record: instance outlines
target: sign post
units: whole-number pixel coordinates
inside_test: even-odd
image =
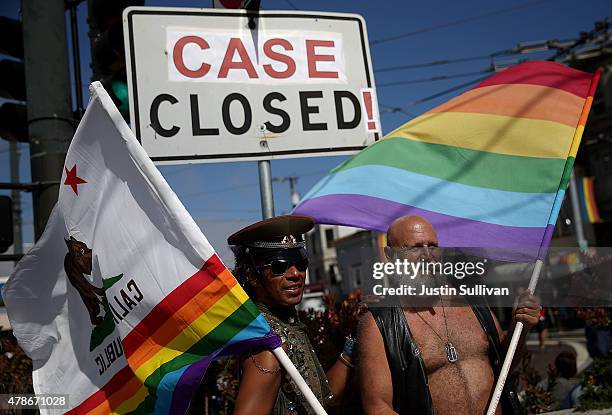
[[[262,219],[268,219],[275,216],[274,212],[273,191],[272,186],[271,169],[270,160],[258,160],[258,166],[260,186],[261,205],[262,211]]]

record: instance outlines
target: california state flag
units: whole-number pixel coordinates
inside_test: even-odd
[[[101,85],[96,82],[90,88],[92,96],[85,115],[73,139],[66,158],[58,201],[42,237],[18,265],[2,291],[15,336],[34,364],[33,381],[36,393],[68,394],[68,402],[61,411],[72,413],[186,413],[193,395],[210,361],[223,355],[239,353],[254,347],[277,347],[280,342],[249,298],[219,259],[207,240],[137,141]],[[56,413],[55,408],[41,408],[42,413]]]

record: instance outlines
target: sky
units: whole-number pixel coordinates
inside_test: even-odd
[[[361,14],[366,21],[383,130],[386,133],[470,87],[463,87],[434,99],[415,102],[482,77],[481,73],[493,64],[502,65],[516,63],[521,59],[545,59],[552,55],[552,51],[490,58],[490,54],[510,49],[523,42],[576,39],[581,32],[591,30],[595,22],[611,16],[612,0],[529,0],[511,1],[467,0],[459,2],[450,0],[431,0],[424,2],[391,1],[379,2],[360,0],[343,1],[323,0],[262,0],[262,10],[305,10]],[[159,167],[161,172],[223,259],[231,264],[231,257],[226,242],[227,235],[262,218],[256,161],[231,163],[189,164]],[[298,176],[297,189],[302,196],[328,171],[347,158],[335,156],[331,157],[301,158],[271,161],[272,177]],[[87,103],[87,86],[91,76],[89,39],[87,35],[87,2],[83,2],[78,8],[79,38],[83,84],[79,90]],[[291,207],[288,181],[273,183],[276,215],[290,213]],[[33,240],[31,195],[23,193],[23,238],[26,243]],[[211,1],[147,0],[145,6],[209,7]],[[0,182],[10,182],[8,142],[0,139]],[[19,19],[20,0],[3,0],[0,4],[0,15]],[[20,181],[30,181],[28,144],[21,144]],[[443,60],[461,60],[450,64],[429,64]],[[418,66],[399,70],[388,70],[398,66]],[[66,13],[67,34],[69,34],[68,17]],[[447,79],[431,80],[438,77],[451,77]],[[73,96],[77,89],[73,83]]]

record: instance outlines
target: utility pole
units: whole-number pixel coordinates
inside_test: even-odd
[[[23,252],[22,230],[21,221],[21,191],[14,188],[11,192],[12,205],[13,209],[13,254],[22,254]],[[14,139],[10,141],[10,174],[12,183],[19,183],[19,165],[21,153],[18,141]]]
[[[82,82],[81,78],[80,57],[80,51],[78,35],[77,8],[81,0],[68,0],[67,3],[70,11],[71,31],[72,54],[73,61],[75,88],[76,110],[79,120],[81,119],[84,113],[84,108],[81,87]]]
[[[70,83],[65,18],[64,12],[65,8],[64,0],[22,0],[23,37],[25,61],[28,122],[30,142],[30,157],[32,182],[58,182],[61,178],[68,146],[75,129],[75,122],[71,107],[71,87]],[[41,187],[33,192],[34,230],[35,240],[41,236],[57,198],[59,187],[58,183]],[[76,85],[78,96],[81,85]]]
[[[298,176],[289,176],[287,177],[276,177],[271,180],[274,182],[282,183],[285,181],[289,181],[290,189],[290,196],[291,200],[292,208],[295,208],[299,203],[301,197],[299,193],[296,188],[296,184],[298,180]]]

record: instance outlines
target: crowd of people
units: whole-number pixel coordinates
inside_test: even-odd
[[[555,310],[541,308],[537,299],[527,291],[520,295],[512,312],[512,322],[505,332],[491,308],[440,295],[429,305],[415,305],[405,301],[395,306],[359,303],[345,330],[338,330],[338,324],[327,327],[345,334],[333,333],[339,354],[326,353],[325,362],[321,361],[321,338],[314,335],[305,312],[298,311],[303,296],[309,259],[303,235],[313,228],[314,222],[306,216],[287,215],[257,222],[231,235],[228,240],[235,254],[234,275],[264,316],[272,331],[280,337],[283,349],[319,402],[331,413],[401,414],[485,414],[505,358],[513,327],[518,321],[525,325],[511,369],[516,374],[526,360],[526,336],[532,327],[538,332],[539,351],[547,350],[549,321]],[[231,409],[220,412],[251,415],[309,415],[315,413],[292,378],[269,349],[256,349],[233,360],[237,367]],[[527,389],[524,378],[520,394],[515,388],[518,382],[507,381],[496,414],[520,414],[525,412],[525,392],[547,394],[540,407],[549,410],[577,407],[582,396],[588,395],[589,382],[595,385],[605,383],[605,379],[594,379],[611,371],[602,361],[595,361],[598,369],[587,375],[592,379],[585,383],[585,376],[578,377],[576,352],[563,350],[553,358],[545,377],[538,376]],[[388,260],[441,261],[435,228],[423,217],[409,216],[399,218],[389,227],[385,252]],[[0,385],[12,385],[12,392],[31,393],[31,382],[26,381],[31,370],[31,363],[19,348],[14,337],[0,338],[0,366],[8,369],[0,372],[8,376]],[[586,345],[591,358],[609,358],[610,342],[603,342],[596,329],[609,319],[609,313],[596,309],[577,309],[586,323]],[[202,413],[205,405],[193,404],[191,413]],[[203,384],[200,395],[205,394],[210,385]],[[333,318],[329,313],[322,313],[321,319]],[[206,410],[206,414],[218,412]]]

